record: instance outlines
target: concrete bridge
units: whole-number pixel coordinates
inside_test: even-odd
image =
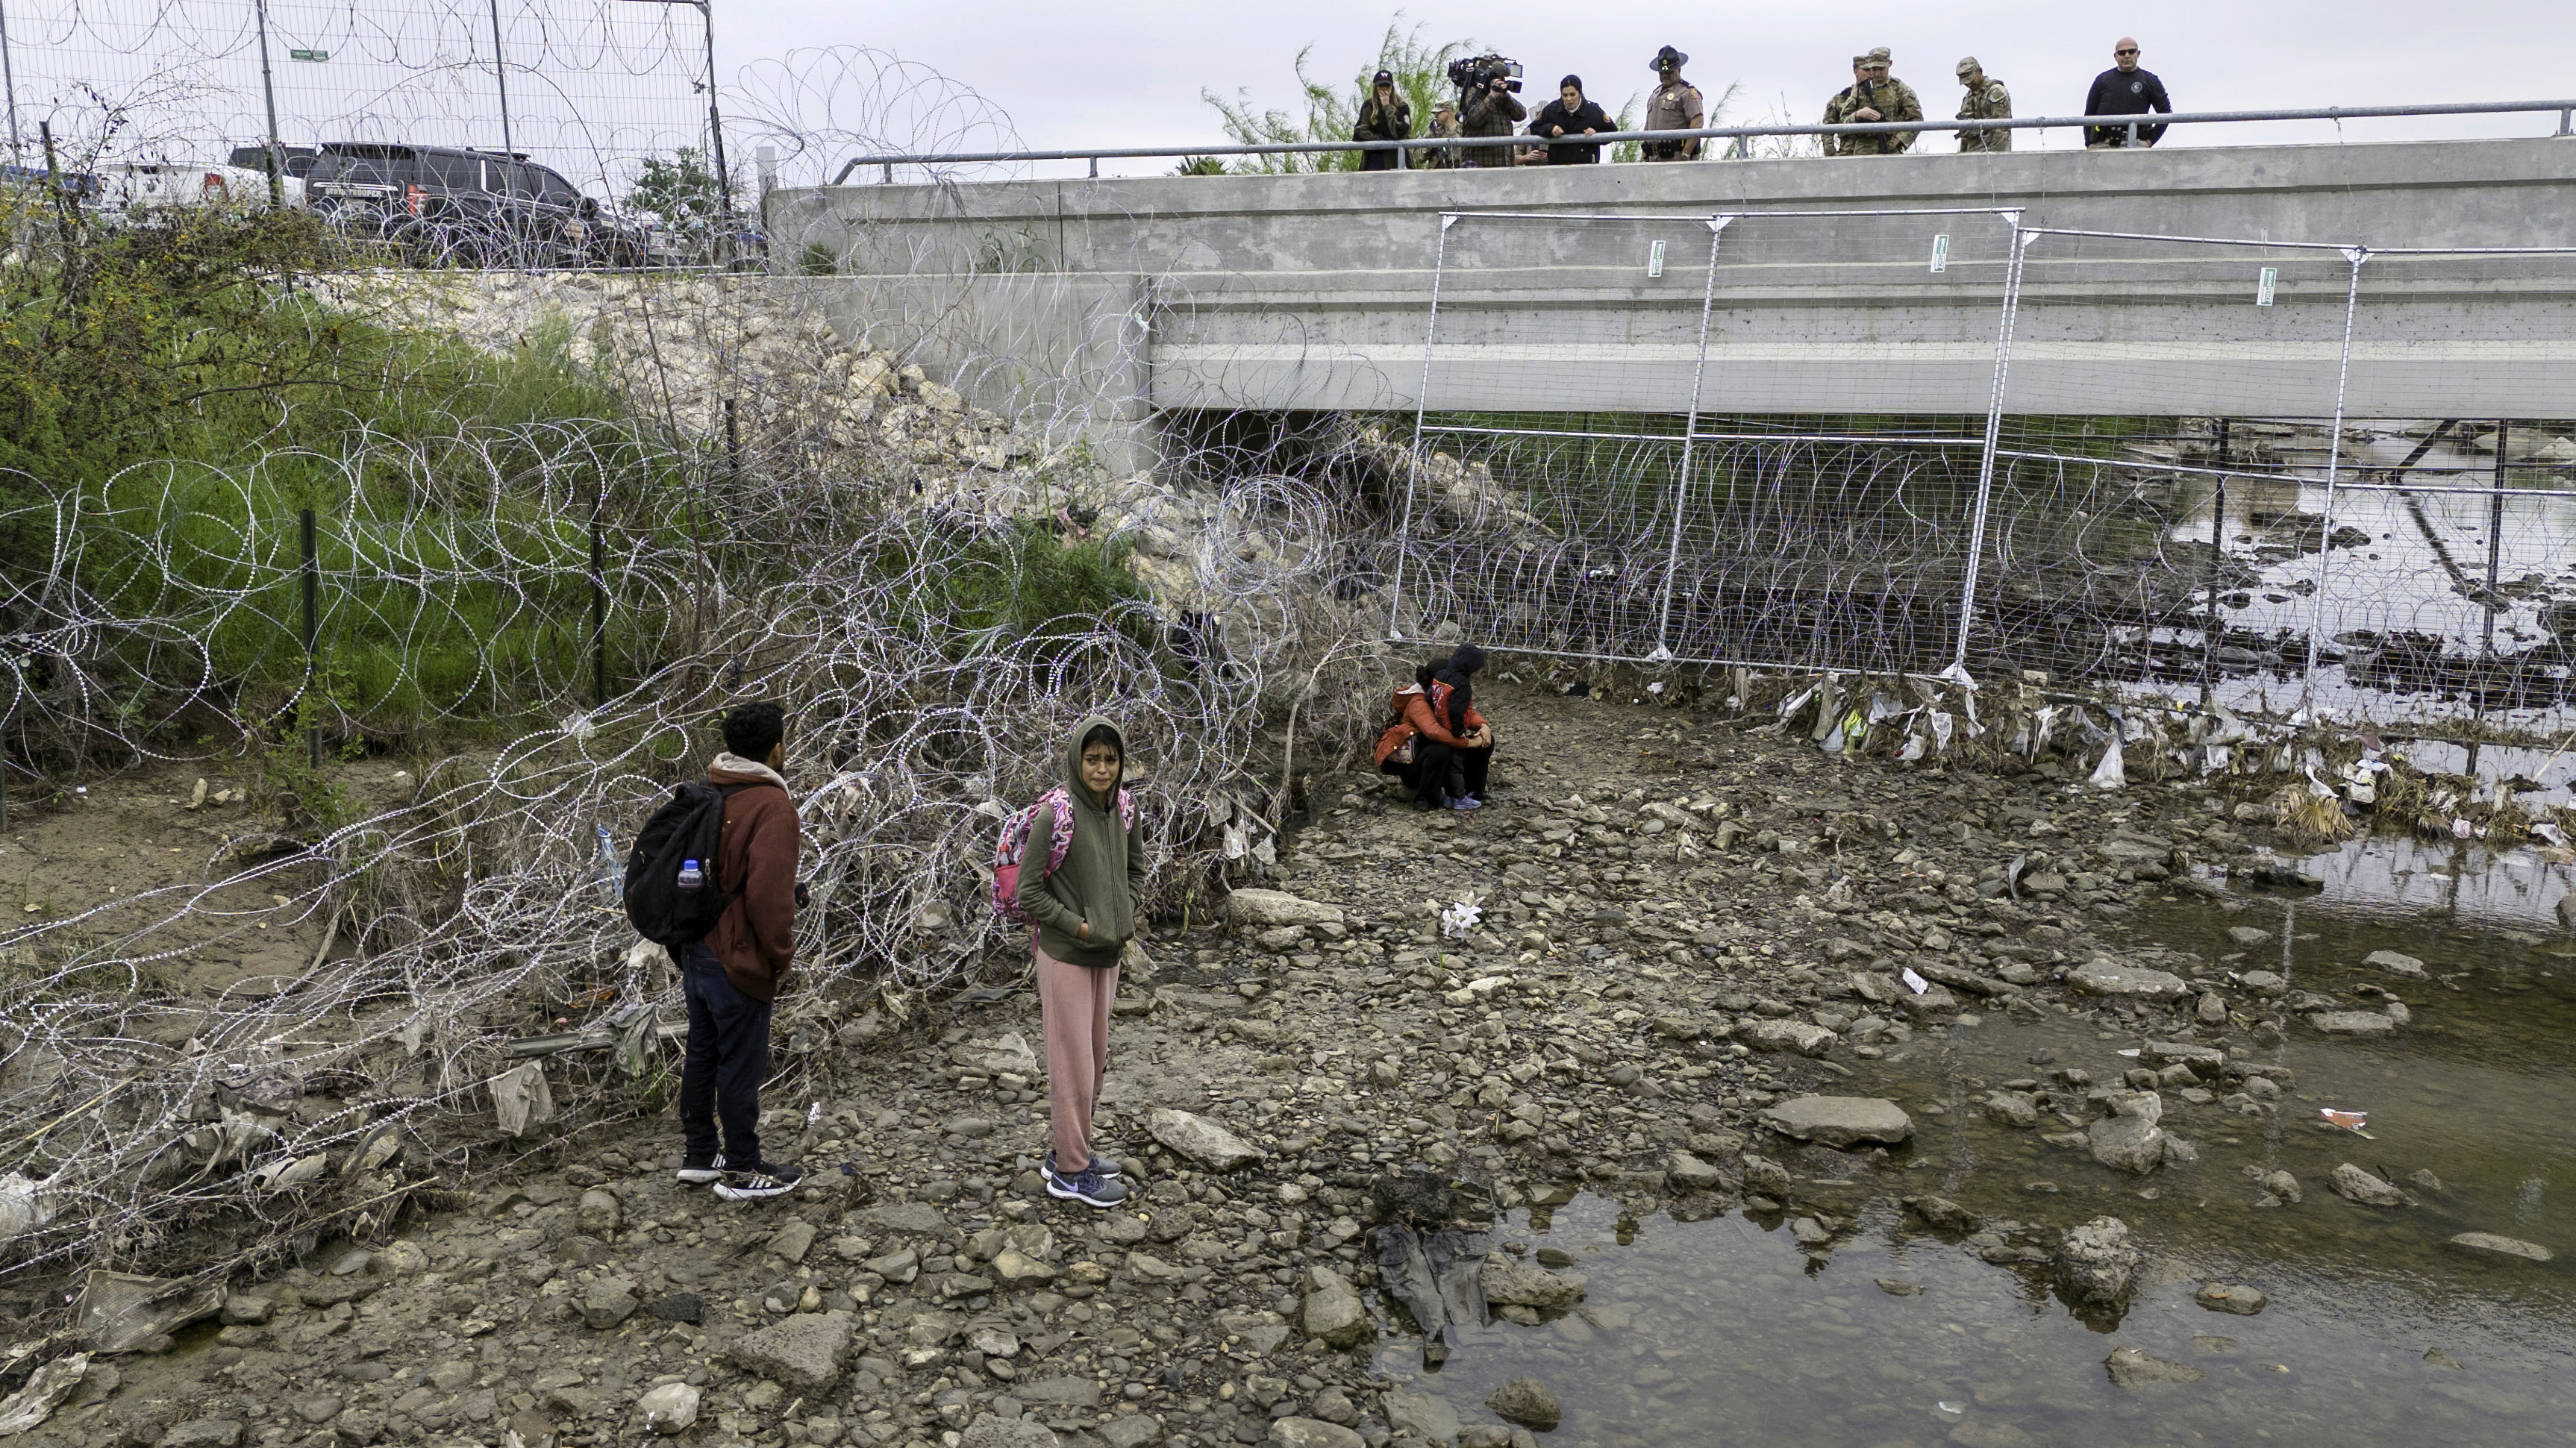
[[[2528,140],[1914,156],[1396,173],[1143,178],[781,190],[765,203],[773,237],[809,273],[829,262],[839,318],[918,354],[986,406],[1050,408],[1104,434],[1149,437],[1154,414],[1178,409],[1329,409],[1984,414],[1995,400],[2008,298],[2012,345],[1999,403],[2011,413],[2576,418],[2576,140]]]

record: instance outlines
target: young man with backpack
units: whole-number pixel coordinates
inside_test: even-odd
[[[626,893],[630,919],[680,959],[689,1025],[679,1103],[685,1141],[679,1181],[713,1185],[717,1195],[732,1201],[782,1196],[799,1185],[799,1170],[764,1158],[757,1133],[759,1087],[767,1072],[773,1002],[793,963],[800,821],[779,769],[784,763],[782,709],[766,700],[737,706],[722,721],[726,748],[710,762],[705,785],[684,785],[646,826],[629,865]]]

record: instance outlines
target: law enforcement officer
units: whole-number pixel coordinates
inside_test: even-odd
[[[1995,120],[2012,118],[2011,99],[2004,83],[1986,75],[1977,59],[1973,56],[1961,58],[1954,71],[1966,91],[1956,117],[1961,120]],[[2012,131],[1998,130],[1963,130],[1958,133],[1958,150],[1963,153],[1980,152],[2003,152],[2011,150]]]
[[[2139,67],[2140,46],[2134,38],[2123,37],[2115,44],[2115,67],[2097,76],[2087,97],[2085,115],[2130,116],[2172,112],[2173,107],[2159,77]],[[2086,128],[2087,148],[2118,148],[2130,144],[2130,126]],[[2153,147],[2165,132],[2164,126],[2138,126],[2135,141],[2141,147]]]
[[[1658,87],[1649,98],[1643,130],[1697,130],[1706,126],[1703,93],[1682,78],[1681,70],[1690,57],[1668,44],[1661,47],[1650,64],[1658,77]],[[1698,159],[1703,143],[1699,137],[1670,141],[1649,141],[1642,145],[1642,159],[1652,162]]]
[[[1917,96],[1906,83],[1891,78],[1892,55],[1888,47],[1879,47],[1854,58],[1854,84],[1829,101],[1823,124],[1920,121],[1924,116]],[[1826,136],[1826,155],[1895,155],[1909,150],[1919,132],[1892,132]]]

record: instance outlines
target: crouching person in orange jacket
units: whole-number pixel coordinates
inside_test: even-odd
[[[1392,694],[1390,719],[1374,751],[1381,772],[1400,777],[1411,790],[1417,810],[1445,807],[1465,813],[1483,805],[1495,742],[1491,726],[1473,707],[1473,677],[1485,663],[1485,652],[1471,644],[1462,644],[1446,662],[1421,666],[1413,683]]]

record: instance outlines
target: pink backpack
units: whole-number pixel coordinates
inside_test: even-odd
[[[993,865],[993,908],[1004,920],[1021,925],[1032,925],[1019,898],[1021,876],[1037,814],[1042,809],[1049,812],[1051,824],[1048,858],[1041,880],[1061,866],[1073,838],[1072,802],[1067,789],[1058,785],[1004,822]],[[1133,829],[1136,817],[1133,796],[1121,787],[1117,801],[1123,831]]]

